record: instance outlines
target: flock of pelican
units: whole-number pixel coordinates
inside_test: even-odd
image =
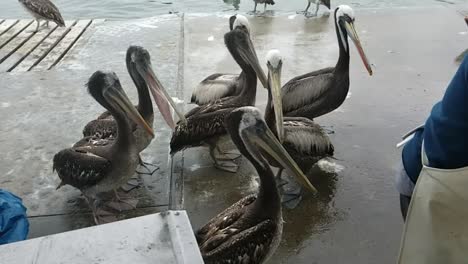
[[[123,202],[116,191],[132,177],[139,165],[145,165],[139,154],[151,143],[154,136],[152,127],[155,113],[152,105],[151,94],[164,120],[173,131],[170,146],[171,156],[187,147],[208,146],[216,168],[235,173],[238,165],[231,160],[241,155],[250,161],[256,170],[260,180],[258,192],[242,199],[216,216],[195,233],[205,263],[264,263],[275,251],[281,239],[283,222],[282,218],[281,193],[278,188],[283,169],[307,190],[313,193],[318,192],[304,174],[320,159],[333,156],[334,147],[326,133],[313,119],[331,112],[343,103],[349,90],[350,39],[355,45],[369,73],[373,74],[354,26],[355,15],[349,6],[341,5],[336,8],[334,15],[339,51],[339,56],[335,67],[322,69],[298,76],[281,86],[282,58],[278,50],[269,51],[266,58],[267,74],[263,71],[252,42],[250,25],[246,17],[240,15],[232,16],[229,20],[230,31],[224,35],[224,42],[229,52],[242,70],[240,74],[213,74],[204,79],[194,91],[191,101],[199,105],[183,115],[153,71],[149,52],[142,47],[132,46],[128,48],[126,56],[127,69],[138,91],[138,105],[134,106],[126,95],[115,73],[98,71],[91,76],[87,84],[88,92],[106,111],[90,122],[83,128],[83,137],[73,147],[62,150],[54,156],[53,167],[61,181],[59,186],[70,185],[80,190],[86,198],[92,210],[96,223],[100,223],[99,194],[114,191],[116,200]],[[255,106],[257,79],[268,92],[268,102],[264,115]],[[217,147],[217,142],[227,135],[232,141],[240,153],[225,153]],[[178,116],[179,120],[176,124],[172,117],[171,108]],[[271,166],[279,168],[279,172],[274,176]]]

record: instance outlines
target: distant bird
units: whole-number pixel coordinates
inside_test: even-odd
[[[273,5],[276,3],[272,0],[254,0],[255,4],[255,6],[253,12],[254,13],[258,12],[256,11],[257,5],[258,3],[263,4],[264,4],[264,12],[266,12],[266,6],[269,5]]]
[[[267,53],[268,83],[268,98],[267,105],[265,109],[265,120],[271,130],[277,137],[284,147],[305,174],[321,159],[334,156],[334,147],[329,138],[321,126],[306,118],[302,117],[287,117],[283,119],[281,99],[281,74],[283,62],[279,50],[271,50]],[[282,200],[288,208],[294,208],[299,203],[301,196],[300,188],[298,189],[289,188],[282,192],[283,196]],[[271,165],[279,168],[277,176],[277,181],[282,185],[288,182],[281,181],[282,167],[274,160],[268,159]]]
[[[55,22],[58,26],[63,27],[65,26],[65,23],[60,12],[56,6],[49,0],[18,0],[31,15],[35,18],[37,22],[37,26],[35,32],[39,31],[40,20],[46,20],[47,28],[49,25],[49,21]]]
[[[243,71],[239,74],[218,73],[213,74],[205,78],[194,90],[191,98],[191,102],[200,105],[211,103],[221,98],[238,95],[241,91],[241,87],[240,83],[244,82],[245,74]],[[230,17],[229,21],[230,29],[231,30],[238,27],[243,28],[250,34],[251,32],[250,25],[247,18],[245,16],[237,14]]]
[[[283,226],[282,211],[280,198],[274,177],[269,165],[264,156],[264,152],[272,157],[293,175],[297,178],[299,182],[314,194],[316,190],[308,180],[276,138],[274,134],[269,130],[258,109],[253,107],[243,107],[230,112],[225,120],[226,127],[233,141],[242,154],[250,161],[255,168],[260,179],[260,184],[257,194],[246,196],[213,218],[195,233],[196,237],[205,264],[226,263],[243,263],[258,264],[267,262],[276,250],[281,241]]]
[[[331,8],[330,4],[330,0],[308,0],[308,4],[305,10],[303,11],[298,12],[298,13],[303,14],[308,17],[313,16],[317,16],[320,4],[325,6],[329,9]],[[316,9],[314,15],[311,14],[308,10],[311,5],[311,3],[315,3],[316,5]]]
[[[90,200],[97,201],[97,194],[111,191],[115,192],[117,198],[116,190],[124,184],[132,177],[139,162],[139,154],[130,120],[139,126],[142,126],[150,136],[154,136],[153,131],[130,101],[121,86],[118,77],[113,73],[106,73],[98,71],[91,76],[87,85],[89,92],[94,99],[111,113],[114,118],[117,125],[118,132],[115,140],[111,140],[103,139],[94,141],[82,146],[69,148],[62,150],[55,155],[53,159],[53,170],[57,172],[61,182],[57,189],[64,185],[70,185],[80,190],[84,195],[88,201],[92,210],[96,223],[99,223],[96,211],[95,202],[90,202]]]
[[[227,136],[227,132],[224,126],[224,118],[233,110],[239,107],[253,105],[255,101],[257,86],[257,77],[266,87],[267,79],[259,62],[248,32],[246,28],[242,27],[236,27],[231,31],[225,34],[224,38],[225,44],[232,56],[244,72],[245,76],[240,84],[241,93],[239,95],[222,98],[210,104],[199,106],[189,111],[185,116],[187,122],[183,124],[179,122],[176,127],[171,139],[170,146],[172,155],[186,148],[209,145],[210,149],[210,154],[217,168],[233,173],[237,171],[238,165],[229,157],[224,153],[220,156],[216,156],[215,150],[220,151],[217,143],[221,137]],[[225,163],[220,161],[225,159]]]
[[[284,116],[291,117],[305,117],[312,120],[317,117],[324,115],[338,108],[345,100],[348,93],[350,84],[349,77],[350,49],[348,41],[348,37],[353,41],[360,55],[369,74],[372,75],[372,69],[363,49],[354,25],[355,17],[352,8],[346,5],[341,5],[336,8],[334,16],[339,49],[339,57],[335,67],[326,68],[295,77],[286,83],[282,88],[282,103]]]
[[[182,120],[185,118],[182,113],[178,111],[175,103],[157,77],[153,70],[150,54],[145,48],[138,46],[131,46],[127,49],[126,58],[126,63],[127,69],[137,89],[139,101],[136,107],[143,118],[152,128],[154,120],[154,114],[150,91],[163,118],[171,129],[174,129],[175,125],[170,108],[172,107]],[[117,136],[117,122],[108,110],[100,115],[97,119],[91,121],[84,127],[83,131],[84,141],[113,138]],[[138,126],[134,126],[133,134],[135,136],[139,153],[147,148],[153,138],[144,131],[142,127]],[[141,160],[141,165],[146,167],[144,162]]]

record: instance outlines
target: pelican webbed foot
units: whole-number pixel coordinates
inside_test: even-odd
[[[124,194],[124,196],[119,195],[117,191],[114,190],[114,197],[115,197],[114,201],[112,201],[106,204],[106,206],[119,212],[127,211],[136,209],[139,200],[129,195]]]
[[[218,149],[218,148],[217,144],[215,144],[211,143],[210,145],[209,143],[210,151],[210,155],[212,159],[214,162],[214,166],[218,169],[228,172],[232,173],[236,173],[239,167],[233,160],[226,157],[226,160],[222,160],[218,159],[217,154],[216,156],[215,150]]]
[[[224,151],[220,149],[218,145],[216,147],[217,152],[214,153],[214,155],[216,160],[226,161],[228,160],[232,161],[242,156],[240,152],[237,149],[229,151]]]
[[[232,173],[236,173],[238,171],[239,165],[232,161],[215,161],[215,167],[218,169],[228,172]]]
[[[147,172],[142,172],[138,170],[136,170],[136,174],[137,173],[141,175],[147,175],[151,176],[152,175],[157,171],[159,170],[159,166],[156,165],[151,163],[145,162],[141,159],[141,156],[139,156],[139,165],[144,168],[145,168]],[[149,167],[150,166],[155,168],[152,171]]]
[[[300,185],[293,179],[288,176],[288,180],[282,179],[281,176],[282,169],[280,169],[276,177],[277,185],[280,191],[282,204],[287,208],[289,209],[293,209],[297,207],[297,205],[301,202],[302,198],[302,189]]]

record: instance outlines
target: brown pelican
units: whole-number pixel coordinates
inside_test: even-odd
[[[82,191],[91,206],[96,223],[98,223],[96,212],[96,207],[94,202],[89,202],[89,199],[96,200],[97,194],[114,190],[114,191],[128,181],[129,178],[133,175],[139,160],[139,153],[133,133],[132,123],[129,122],[129,119],[139,126],[143,127],[150,136],[154,136],[152,128],[146,122],[136,109],[131,103],[121,86],[118,77],[113,73],[105,73],[98,71],[91,76],[87,85],[89,93],[94,99],[111,113],[117,125],[118,132],[115,140],[110,140],[102,139],[80,147],[74,147],[62,150],[55,155],[53,161],[53,170],[57,172],[61,182],[57,189],[64,185],[68,184]]]
[[[39,31],[40,20],[46,20],[47,28],[50,21],[55,22],[58,26],[63,27],[66,25],[57,7],[49,0],[18,0],[29,13],[36,19],[37,25],[35,32]]]
[[[266,6],[269,5],[273,5],[276,3],[272,0],[254,0],[255,4],[255,6],[253,12],[254,13],[256,13],[257,5],[258,3],[263,4],[264,4],[264,12],[266,12]]]
[[[325,6],[329,9],[331,8],[330,5],[330,0],[308,0],[308,4],[305,10],[303,11],[298,12],[298,13],[303,14],[307,17],[316,16],[317,16],[320,5],[324,5]],[[311,14],[308,10],[311,5],[311,3],[315,3],[316,5],[316,9],[314,15]]]
[[[243,70],[240,74],[218,73],[213,74],[205,78],[195,89],[192,94],[191,103],[195,103],[201,105],[211,103],[221,98],[238,95],[241,91],[241,87],[240,83],[244,82],[245,76]],[[239,27],[244,27],[250,34],[250,25],[247,18],[242,15],[235,15],[230,17],[229,22],[230,26],[230,30]],[[253,101],[248,105],[252,105],[255,103]]]
[[[173,129],[175,126],[170,109],[170,105],[174,108],[177,114],[184,120],[184,116],[177,110],[175,103],[167,92],[164,87],[156,76],[152,68],[150,55],[147,50],[142,47],[136,46],[131,46],[127,49],[126,60],[127,69],[137,89],[139,101],[136,107],[147,123],[152,127],[154,119],[154,115],[152,103],[149,93],[149,89],[166,123]],[[117,125],[113,116],[107,111],[102,114],[95,120],[88,123],[83,130],[84,141],[97,139],[115,138],[117,134]],[[151,142],[153,138],[146,133],[140,126],[134,126],[134,134],[139,152],[143,151]],[[146,167],[145,164],[141,160],[141,164]]]
[[[328,136],[320,126],[307,118],[299,117],[287,117],[283,119],[283,115],[281,101],[281,80],[282,58],[278,50],[271,50],[267,53],[268,83],[268,102],[265,111],[265,120],[269,127],[282,143],[283,146],[299,166],[303,172],[308,172],[316,162],[324,158],[333,156],[334,148]],[[300,200],[300,189],[298,190],[288,190],[283,192],[283,200],[288,208],[292,208],[296,206]],[[277,179],[281,178],[282,169],[280,165],[274,161],[269,164],[279,168]]]
[[[238,167],[236,163],[232,162],[228,162],[229,158],[225,155],[217,158],[215,154],[215,149],[219,150],[216,143],[220,137],[225,136],[227,133],[223,123],[225,118],[230,112],[236,108],[249,105],[255,102],[257,79],[257,75],[263,84],[267,83],[266,77],[260,65],[248,32],[245,27],[236,27],[231,31],[226,33],[224,37],[226,46],[231,54],[243,71],[245,75],[241,84],[241,93],[236,96],[226,97],[218,100],[212,103],[194,108],[185,115],[187,122],[177,124],[170,143],[172,155],[186,148],[207,145],[210,147],[210,154],[214,161],[217,168],[231,172],[236,172]],[[226,160],[226,162],[221,162],[218,160]]]
[[[299,180],[299,182],[315,193],[315,189],[266,125],[259,110],[253,107],[241,107],[228,114],[225,123],[233,141],[243,155],[250,161],[257,171],[260,181],[258,193],[243,198],[213,218],[195,233],[205,264],[218,263],[265,263],[273,254],[281,241],[283,225],[281,203],[273,173],[270,168],[262,153],[267,153]]]
[[[339,48],[339,57],[336,66],[312,72],[293,78],[282,87],[282,97],[283,111],[285,116],[294,117],[305,117],[311,119],[324,115],[338,108],[344,101],[349,90],[349,70],[350,50],[348,40],[348,35],[354,43],[370,75],[372,75],[372,70],[364,51],[354,26],[355,19],[353,10],[348,5],[341,5],[336,8],[334,16]]]

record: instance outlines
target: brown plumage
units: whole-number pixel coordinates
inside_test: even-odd
[[[223,123],[226,116],[236,108],[254,104],[256,95],[257,77],[264,83],[266,83],[266,78],[260,65],[248,31],[245,26],[241,25],[226,33],[224,37],[226,46],[243,71],[245,76],[239,84],[241,88],[241,93],[235,96],[225,97],[208,104],[197,107],[188,112],[185,116],[187,122],[179,122],[175,128],[174,132],[171,139],[170,146],[172,155],[186,148],[194,147],[204,145],[210,145],[210,154],[218,168],[232,172],[236,172],[236,164],[230,164],[229,169],[220,165],[215,156],[214,151],[217,140],[222,136],[228,134]]]
[[[18,0],[31,15],[37,20],[37,25],[36,32],[39,28],[39,20],[47,20],[47,27],[49,21],[55,22],[59,26],[64,27],[65,23],[60,12],[56,6],[49,0]]]

